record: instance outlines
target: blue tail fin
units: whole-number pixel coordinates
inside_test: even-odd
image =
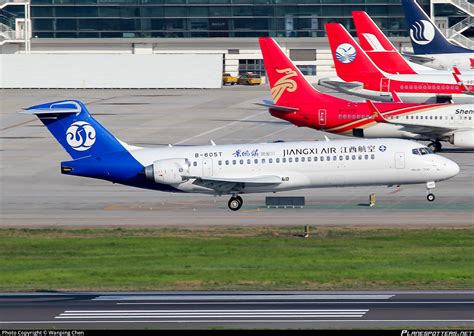
[[[472,50],[457,46],[449,42],[446,38],[433,23],[429,17],[415,0],[402,0],[402,4],[404,9],[406,21],[415,54],[433,54],[456,53],[469,53],[473,52]]]
[[[70,155],[74,159],[92,156],[97,156],[105,153],[121,151],[125,150],[124,146],[106,129],[96,120],[91,116],[82,102],[75,100],[64,100],[33,106],[26,109],[24,113],[35,115],[40,119],[56,139]]]

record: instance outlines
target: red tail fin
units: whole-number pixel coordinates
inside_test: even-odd
[[[357,34],[361,48],[365,51],[372,61],[382,70],[390,73],[409,74],[417,74],[400,54],[388,39],[369,16],[365,11],[353,11],[352,14],[356,29]]]
[[[276,42],[271,38],[259,38],[259,43],[263,56],[266,73],[271,89],[273,101],[276,105],[298,108],[306,100],[317,100],[319,102],[342,101],[341,99],[324,94],[318,91],[309,83],[301,72],[285,54]]]
[[[348,82],[352,82],[356,81],[361,82],[364,77],[368,77],[372,80],[378,81],[384,77],[380,70],[376,66],[369,58],[343,26],[338,23],[329,23],[325,25],[327,34],[337,73],[339,77]]]

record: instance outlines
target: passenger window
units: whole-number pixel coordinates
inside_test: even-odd
[[[290,158],[292,157],[288,158],[288,162],[291,163],[292,162],[292,158]]]
[[[369,156],[367,154],[364,156],[365,160],[368,160]]]
[[[276,163],[280,163],[280,159],[278,158],[276,158]]]
[[[301,162],[305,162],[305,157],[302,157],[301,160]]]
[[[225,163],[227,165],[229,165],[229,160],[226,160]]]
[[[356,155],[352,155],[352,160],[356,160]]]
[[[373,154],[371,154],[371,159],[375,159],[375,155]]]
[[[337,156],[333,156],[333,161],[336,161],[337,160]]]
[[[273,159],[271,157],[269,160],[270,165],[272,162],[273,164]]]
[[[236,160],[233,160],[232,163],[234,165],[236,165]]]
[[[247,159],[247,164],[251,164],[251,159]]]
[[[222,161],[218,161],[218,165],[221,166],[222,165]]]
[[[320,158],[320,161],[324,161],[324,157],[322,155]]]
[[[282,158],[282,162],[285,163],[286,163],[286,158]]]
[[[197,162],[195,160],[193,163],[193,166],[197,167],[195,166],[197,166]]]
[[[339,156],[339,160],[342,161],[343,160],[343,156],[341,156],[343,155]]]
[[[349,154],[348,156],[347,154],[345,157],[346,160],[349,160],[350,158]]]
[[[256,164],[258,164],[258,159],[255,159],[254,162]]]
[[[310,157],[308,157],[307,161],[310,162],[312,161],[312,158]]]
[[[295,162],[299,162],[299,158],[297,156],[295,159]]]
[[[261,159],[261,163],[264,164],[265,163],[265,159]]]
[[[318,157],[315,156],[314,158],[314,162],[317,162],[318,161]]]

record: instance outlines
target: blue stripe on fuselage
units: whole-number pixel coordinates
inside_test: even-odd
[[[130,186],[147,189],[172,192],[183,192],[167,184],[161,184],[147,179],[143,173],[144,168],[128,151],[124,150],[95,156],[91,156],[70,161],[65,161],[61,163],[61,170],[63,174],[87,177],[105,180]]]

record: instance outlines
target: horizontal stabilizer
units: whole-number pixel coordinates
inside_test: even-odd
[[[269,100],[265,100],[261,103],[256,103],[256,105],[262,106],[276,110],[282,112],[294,112],[300,110],[297,108],[289,107],[277,105],[272,102],[274,101]]]
[[[27,114],[36,115],[59,114],[77,114],[82,111],[82,107],[78,102],[74,101],[61,101],[57,102],[39,105],[33,106],[25,109],[20,113]]]

